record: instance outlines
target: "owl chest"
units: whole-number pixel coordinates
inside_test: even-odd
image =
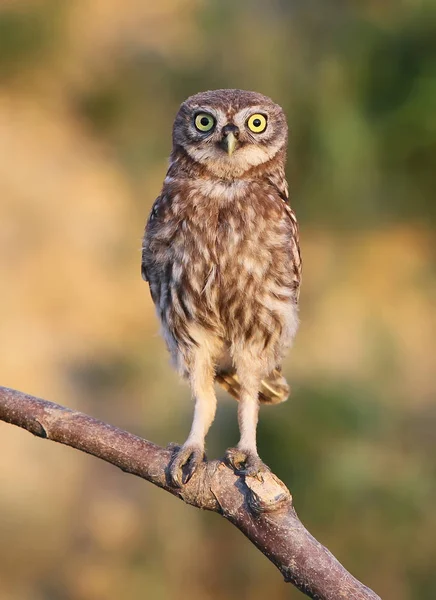
[[[286,242],[283,235],[283,244],[280,243],[280,233],[271,230],[262,219],[258,219],[249,211],[242,214],[220,212],[215,218],[192,219],[188,216],[180,222],[172,244],[173,277],[176,282],[184,281],[187,289],[197,296],[201,296],[209,306],[225,303],[226,298],[239,292],[246,301],[250,295],[258,297],[259,291],[280,269],[280,262],[285,269],[285,256],[280,249]]]

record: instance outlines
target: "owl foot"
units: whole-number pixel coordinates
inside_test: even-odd
[[[236,447],[237,448],[230,448],[226,451],[225,458],[226,462],[232,467],[236,474],[252,477],[258,477],[260,473],[271,470],[262,461],[256,452],[243,450]]]
[[[195,445],[184,445],[180,447],[175,444],[171,444],[167,447],[174,452],[169,465],[168,472],[169,479],[172,486],[180,488],[190,480],[199,465],[205,458],[204,450],[201,446]]]

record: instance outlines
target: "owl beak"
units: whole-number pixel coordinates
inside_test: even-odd
[[[232,132],[230,132],[224,137],[223,142],[224,146],[229,156],[232,156],[237,144],[237,140],[235,136]]]
[[[239,129],[235,124],[229,123],[223,127],[222,132],[223,136],[222,141],[222,146],[229,156],[233,156],[232,155],[237,145],[237,139],[239,135]]]

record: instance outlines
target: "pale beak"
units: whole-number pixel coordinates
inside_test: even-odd
[[[236,147],[237,142],[237,138],[235,136],[232,132],[229,132],[225,137],[223,140],[223,144],[228,154],[228,156],[232,156],[233,153]]]

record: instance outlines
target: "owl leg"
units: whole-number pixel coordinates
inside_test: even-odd
[[[258,454],[256,439],[256,432],[258,419],[259,405],[258,395],[261,385],[262,374],[253,368],[250,361],[236,361],[236,368],[241,387],[238,408],[238,420],[240,432],[240,439],[237,447],[228,449],[226,453],[226,458],[237,473],[249,476],[255,476],[261,471],[267,469],[266,465],[262,462]]]
[[[189,481],[198,466],[204,459],[205,437],[214,419],[216,408],[216,396],[214,388],[214,380],[215,374],[212,359],[206,348],[199,347],[195,351],[190,372],[190,383],[195,403],[194,415],[189,437],[173,457],[169,469],[170,478],[175,487],[180,487]]]

